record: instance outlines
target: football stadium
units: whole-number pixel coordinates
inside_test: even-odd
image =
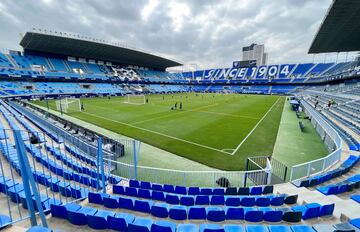
[[[322,23],[316,25],[316,33],[311,35],[310,47],[300,53],[313,56],[312,62],[293,62],[287,55],[280,59],[289,62],[269,63],[263,46],[256,43],[242,49],[243,57],[225,66],[221,64],[215,67],[187,65],[188,61],[179,61],[155,50],[147,51],[122,44],[66,32],[34,28],[21,33],[18,50],[1,50],[0,58],[0,230],[41,232],[52,231],[195,232],[360,232],[360,2],[356,0],[323,0],[328,2],[325,15],[317,16]],[[0,10],[5,18],[18,23],[11,13],[6,13],[6,4],[0,3]],[[159,1],[148,1],[153,8],[145,12],[147,17]],[[179,33],[179,18],[173,33]],[[198,51],[189,45],[189,54]],[[294,19],[299,17],[304,21],[306,16],[293,15]],[[44,1],[43,6],[54,3],[54,1]],[[331,53],[336,59],[325,59]],[[123,17],[133,17],[130,12]]]

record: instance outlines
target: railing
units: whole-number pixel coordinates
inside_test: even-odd
[[[316,174],[323,172],[327,170],[338,162],[340,161],[342,150],[341,138],[334,128],[329,125],[316,110],[313,109],[305,100],[301,100],[301,103],[304,109],[305,113],[311,117],[311,122],[329,150],[332,152],[325,157],[311,161],[301,164],[296,165],[291,168],[291,172],[290,181],[305,178],[310,176]]]
[[[178,170],[161,168],[141,166],[134,167],[134,165],[108,159],[104,159],[107,163],[111,163],[111,165],[116,167],[112,174],[129,179],[135,179],[163,184],[169,184],[187,186],[215,187],[220,186],[224,187],[231,186],[243,186],[262,185],[266,185],[270,183],[268,172],[269,173],[271,172],[271,168],[267,169],[262,169],[251,171],[218,171],[214,170],[204,171],[194,171]],[[135,178],[135,173],[137,174],[137,178]],[[254,178],[257,182],[253,182]]]

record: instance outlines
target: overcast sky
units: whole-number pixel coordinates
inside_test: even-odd
[[[313,56],[307,55],[308,48],[332,0],[186,0],[182,1],[168,0],[79,0],[22,0],[18,1],[10,0],[0,0],[0,47],[4,49],[19,49],[20,34],[34,27],[51,30],[73,33],[116,42],[122,42],[132,46],[144,49],[170,57],[187,64],[197,64],[198,68],[209,67],[224,67],[231,66],[232,61],[241,59],[241,48],[254,42],[259,43],[264,43],[266,50],[269,54],[269,63],[280,63],[312,61]],[[323,61],[325,56],[319,55],[314,60]]]

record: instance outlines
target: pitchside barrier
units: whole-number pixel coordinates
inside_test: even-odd
[[[267,174],[272,171],[269,169],[265,169],[250,171],[191,171],[168,169],[151,167],[141,166],[133,166],[135,165],[112,160],[104,159],[107,162],[111,163],[117,167],[113,174],[130,179],[137,179],[142,181],[146,181],[163,184],[169,184],[185,186],[215,187],[224,186],[222,187],[231,186],[235,186],[239,187],[257,185],[265,185],[270,184],[269,175]],[[256,183],[252,181],[256,178]]]
[[[296,180],[308,177],[312,175],[317,174],[323,172],[327,170],[340,161],[342,151],[342,147],[341,138],[335,129],[328,124],[324,119],[322,115],[311,107],[305,100],[301,100],[301,104],[303,107],[305,113],[311,118],[311,122],[319,135],[328,149],[331,153],[325,157],[319,159],[296,165],[291,168],[291,172],[290,181]]]

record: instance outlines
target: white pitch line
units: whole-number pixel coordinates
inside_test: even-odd
[[[231,154],[232,155],[234,155],[237,151],[248,138],[255,130],[258,126],[268,114],[276,104],[279,100],[280,98],[280,96],[277,100],[269,109],[258,122],[254,127],[247,135],[239,144],[236,148]]]
[[[182,139],[169,135],[147,129],[139,127],[126,123],[119,121],[118,121],[104,117],[93,114],[92,113],[82,112],[82,113],[90,115],[95,117],[100,118],[117,123],[125,125],[131,127],[141,130],[156,134],[166,137],[176,140],[178,140],[187,143],[205,148],[212,150],[217,151],[222,153],[231,155],[231,153],[227,152],[211,147],[193,142]]]

